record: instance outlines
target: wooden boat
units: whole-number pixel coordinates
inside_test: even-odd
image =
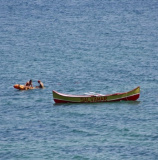
[[[122,93],[118,93],[106,95],[99,94],[83,95],[73,95],[63,94],[53,90],[52,93],[53,91],[53,98],[56,104],[57,103],[87,103],[102,102],[106,102],[123,101],[135,101],[139,98],[140,94],[140,87],[138,87],[130,91]]]

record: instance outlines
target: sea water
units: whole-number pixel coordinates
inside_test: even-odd
[[[46,159],[51,160],[119,160],[158,160],[158,155],[158,57],[158,2],[155,0],[150,1],[146,0],[120,0],[116,1],[112,0],[45,0],[1,0],[0,11],[0,82],[1,86],[0,93],[0,160],[21,160],[30,159],[42,160]],[[90,104],[64,104],[56,105],[53,100],[52,89],[67,94],[81,94],[89,92],[94,92],[102,94],[108,94],[120,92],[125,92],[133,89],[138,86],[142,87],[141,88],[140,98],[135,102],[98,103]],[[46,89],[40,89],[24,91],[19,91],[13,88],[13,84],[24,84],[32,78],[34,86],[38,85],[37,81],[40,80],[44,83]]]

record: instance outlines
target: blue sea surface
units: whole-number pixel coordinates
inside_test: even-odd
[[[158,160],[158,45],[158,4],[157,0],[130,0],[120,0],[116,1],[112,0],[46,0],[1,0],[0,11],[0,82],[1,86],[0,99],[0,159],[4,160],[75,160]],[[142,87],[140,97],[137,101],[133,102],[100,103],[78,104],[55,104],[52,95],[52,89],[67,94],[83,94],[87,92],[95,92],[104,94],[108,94],[120,92],[125,92],[133,89],[138,86]],[[40,89],[20,91],[13,88],[13,84],[24,84],[32,78],[34,87],[39,84],[36,82],[40,79],[45,84],[45,89]]]

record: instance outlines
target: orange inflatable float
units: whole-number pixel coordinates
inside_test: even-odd
[[[22,90],[35,89],[35,87],[26,87],[25,85],[15,84],[13,87],[16,89]]]

